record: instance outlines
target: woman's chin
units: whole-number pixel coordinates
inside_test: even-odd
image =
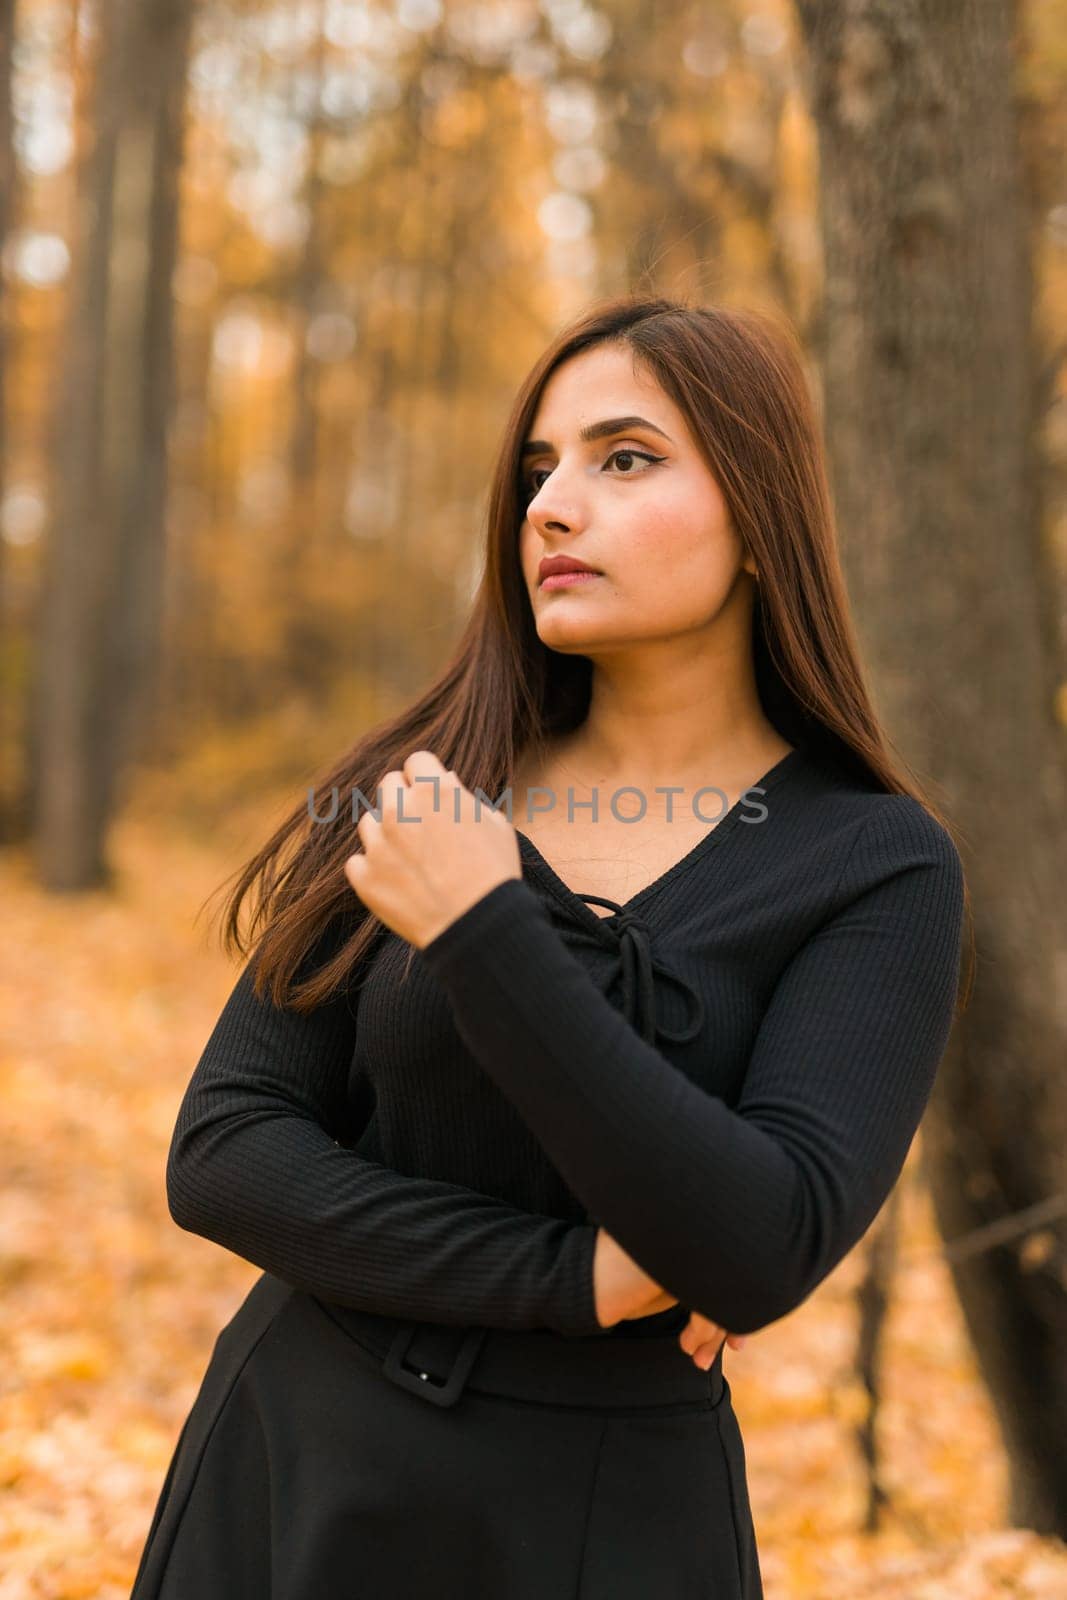
[[[597,647],[601,642],[596,634],[587,628],[576,626],[552,625],[541,625],[538,630],[539,637],[545,646],[561,653],[586,654]]]

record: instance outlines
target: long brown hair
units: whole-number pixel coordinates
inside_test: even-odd
[[[822,441],[797,337],[785,319],[764,311],[627,295],[599,302],[559,333],[519,387],[499,448],[488,499],[484,571],[460,640],[436,681],[406,710],[370,730],[334,762],[243,869],[225,907],[224,948],[245,955],[256,936],[256,993],[300,1011],[311,1010],[348,978],[384,930],[380,921],[360,902],[343,874],[343,862],[360,847],[351,800],[358,791],[373,805],[380,780],[416,749],[428,749],[468,787],[495,800],[509,787],[517,758],[529,748],[542,758],[549,737],[577,728],[589,710],[592,660],[553,651],[540,641],[519,559],[518,535],[526,511],[521,491],[521,452],[548,376],[566,359],[603,342],[625,344],[687,418],[743,543],[755,557],[759,580],[752,616],[756,685],[767,718],[792,745],[823,756],[876,790],[912,795],[955,839],[955,830],[891,751],[868,696],[839,558]],[[238,929],[242,901],[255,883],[259,889],[247,941]],[[329,950],[329,958],[298,983],[293,976],[314,948]],[[960,1004],[969,994],[975,954],[971,930],[971,958]]]

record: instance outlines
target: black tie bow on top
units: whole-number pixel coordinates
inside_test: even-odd
[[[606,941],[616,944],[620,958],[624,1014],[647,1042],[654,1043],[657,1035],[671,1042],[683,1043],[695,1038],[703,1026],[704,1008],[701,995],[694,987],[653,956],[649,928],[639,917],[609,899],[592,894],[577,894],[579,899],[601,904],[617,914],[609,919],[594,917]],[[684,993],[689,1003],[691,1021],[681,1030],[668,1029],[656,1019],[656,974],[662,981],[672,983]]]

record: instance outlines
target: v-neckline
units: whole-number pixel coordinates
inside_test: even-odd
[[[614,902],[620,908],[604,916],[598,915],[577,892],[564,881],[531,838],[520,830],[515,830],[531,864],[565,905],[596,925],[610,924],[622,914],[632,915],[637,905],[660,891],[699,859],[738,824],[746,797],[755,790],[761,791],[761,796],[774,788],[802,758],[802,748],[794,747],[783,756],[760,778],[748,786],[730,809],[699,838],[694,846],[653,880],[624,902]],[[597,896],[590,892],[590,897],[608,900],[608,896]]]

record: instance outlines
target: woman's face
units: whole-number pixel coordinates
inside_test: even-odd
[[[518,551],[540,639],[552,649],[596,656],[602,649],[676,637],[707,629],[754,565],[733,529],[721,492],[690,434],[685,417],[650,375],[634,369],[634,356],[627,346],[600,345],[567,359],[546,381],[530,431],[530,441],[541,441],[523,460],[525,512]],[[538,572],[543,557],[573,555],[602,574],[567,586],[542,588]],[[602,422],[637,418],[601,437],[583,441],[580,431]]]

